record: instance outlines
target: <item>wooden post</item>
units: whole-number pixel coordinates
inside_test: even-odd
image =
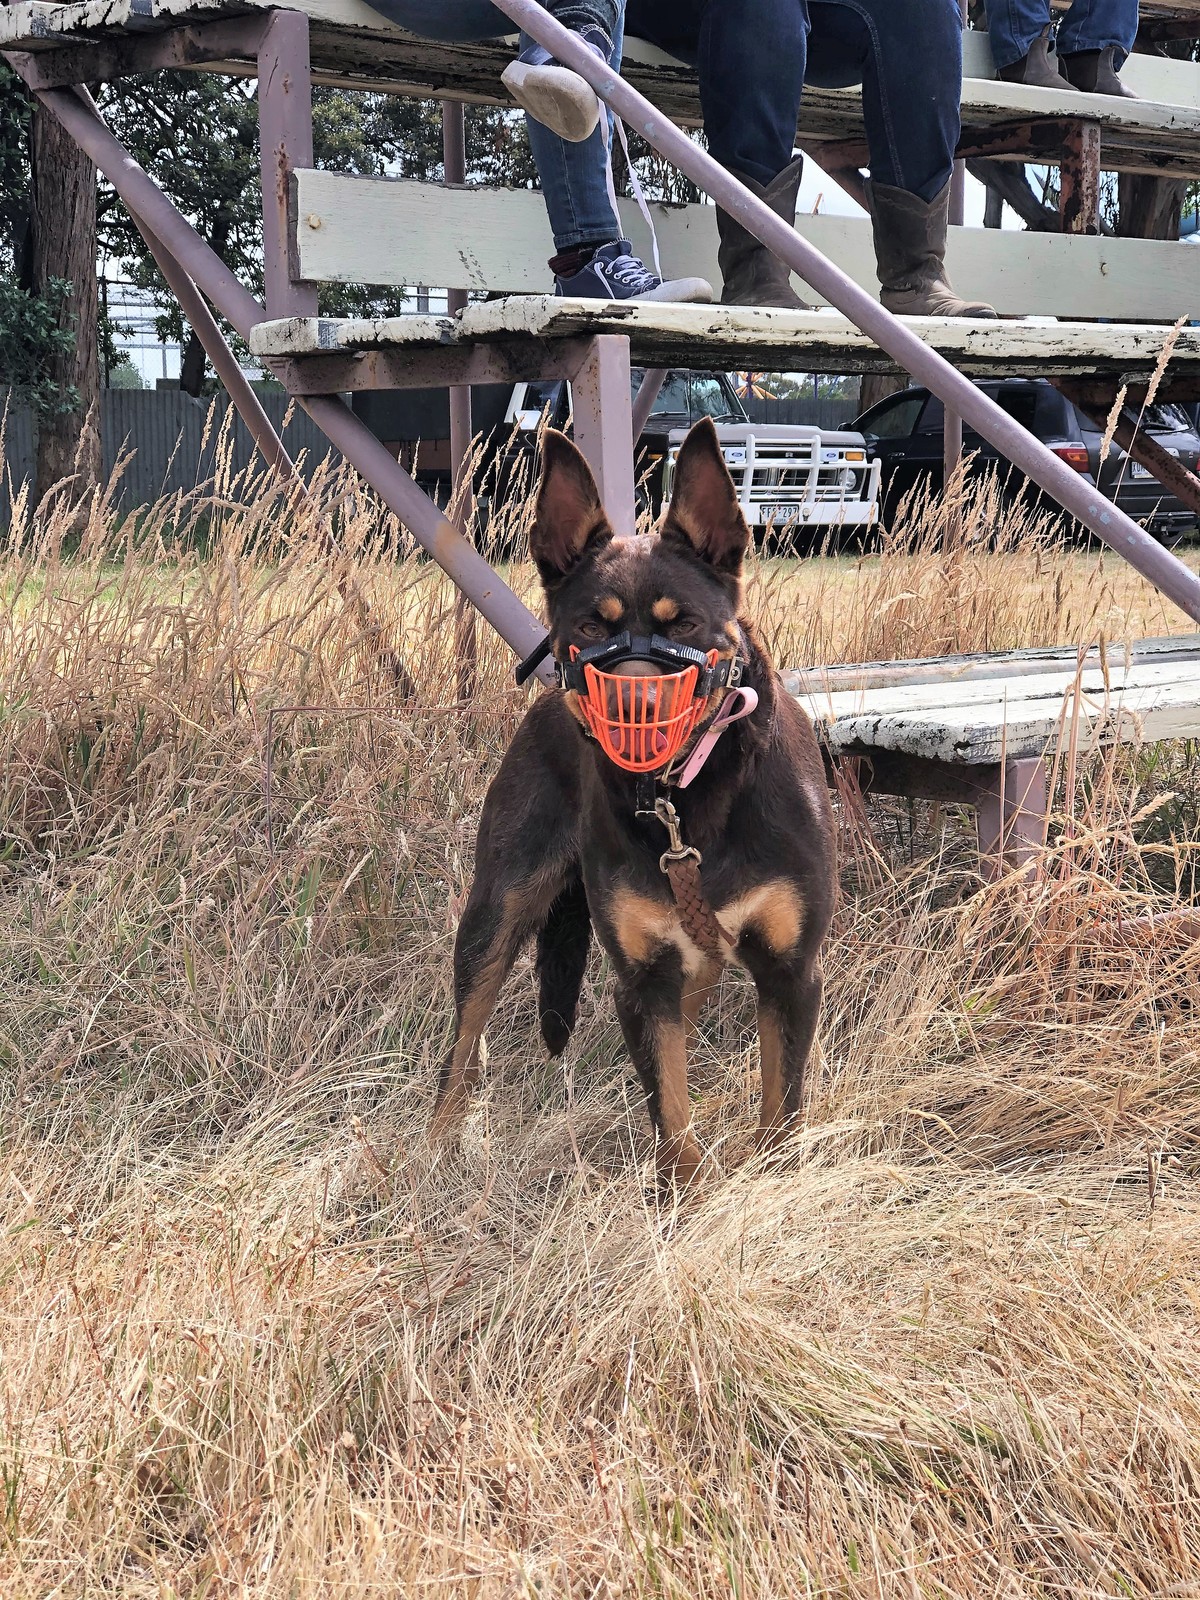
[[[957,547],[961,542],[962,527],[961,508],[956,504],[952,509],[950,497],[961,460],[963,432],[961,415],[945,406],[943,433],[943,504],[946,513],[944,541],[947,548]],[[948,216],[949,225],[962,227],[965,215],[965,160],[955,160],[952,169]],[[960,0],[960,11],[964,27],[966,23],[966,0]]]
[[[312,101],[308,18],[298,11],[272,11],[258,51],[258,94],[264,240],[264,297],[268,318],[317,316],[318,294],[316,285],[293,281],[290,265],[289,224],[291,175],[294,168],[313,166]]]
[[[591,467],[612,526],[618,534],[633,535],[636,521],[632,442],[632,414],[629,339],[619,335],[599,335],[591,343],[590,350],[572,384],[573,416],[575,441]]]
[[[472,406],[470,384],[452,386],[449,390],[449,412],[452,494],[451,508],[460,531],[469,539],[474,515],[473,486],[466,465],[469,456],[472,436]],[[472,701],[477,689],[478,643],[474,609],[461,591],[456,596],[454,613],[457,698],[463,702]],[[462,102],[442,101],[444,180],[446,184],[464,184],[466,179],[465,112]],[[466,289],[450,288],[447,293],[448,309],[452,315],[464,309],[469,300]]]
[[[1061,167],[1059,210],[1064,233],[1095,235],[1099,233],[1099,200],[1101,133],[1099,125],[1086,122],[1068,123],[1064,137]]]

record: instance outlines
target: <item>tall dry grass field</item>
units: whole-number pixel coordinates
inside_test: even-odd
[[[1195,784],[1186,750],[1093,756],[1060,783],[1055,843],[1038,884],[979,886],[967,818],[896,802],[841,812],[844,895],[828,951],[828,987],[807,1127],[771,1170],[746,1160],[757,1072],[746,984],[728,976],[695,1062],[695,1120],[728,1175],[676,1204],[654,1194],[646,1128],[596,956],[580,1028],[561,1065],[540,1056],[529,967],[518,967],[491,1032],[489,1077],[461,1150],[434,1157],[422,1139],[435,1073],[451,1034],[450,955],[483,791],[524,708],[505,649],[483,635],[477,701],[454,707],[452,594],[352,483],[327,474],[299,509],[261,482],[251,511],[236,509],[232,485],[160,507],[124,544],[102,502],[68,557],[61,514],[20,505],[4,562],[0,656],[0,1595],[29,1597],[604,1596],[1182,1596],[1200,1593],[1200,1429],[1197,948],[1179,924],[1135,920],[1184,902],[1195,861]],[[926,514],[876,558],[762,564],[749,589],[783,664],[1116,637],[1179,625],[1130,572],[1005,518],[986,501],[970,513],[964,547],[943,555]],[[365,599],[417,686],[407,704],[365,630],[355,596]],[[330,524],[346,550],[336,572],[321,551]],[[202,519],[206,554],[185,553]]]

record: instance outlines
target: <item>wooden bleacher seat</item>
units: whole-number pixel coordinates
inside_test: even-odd
[[[1112,170],[1190,177],[1200,176],[1200,68],[1193,63],[1136,55],[1125,69],[1126,79],[1142,98],[1134,101],[1002,83],[994,79],[986,36],[969,30],[964,37],[963,125],[967,148],[1009,159],[1056,160],[1054,150],[1039,139],[1038,128],[1057,121],[1087,121],[1101,127],[1105,166]],[[392,25],[359,0],[297,0],[293,7],[310,17],[314,83],[490,102],[503,98],[498,76],[512,55],[505,41],[454,46],[419,39]],[[259,13],[271,7],[257,0],[80,0],[59,6],[42,0],[21,0],[0,9],[0,49],[44,51],[72,44],[91,45],[92,77],[106,77],[104,42],[127,44],[131,35]],[[630,82],[676,121],[697,126],[701,120],[694,72],[690,68],[640,41],[629,40],[624,73]],[[805,93],[799,132],[800,143],[815,147],[863,141],[859,91],[810,88]],[[253,53],[233,48],[218,70],[254,73]],[[987,151],[988,140],[999,129],[1007,130],[1003,149]]]
[[[1084,652],[1046,649],[784,671],[784,683],[811,715],[831,763],[859,757],[862,788],[968,804],[977,809],[981,858],[996,871],[1001,837],[1009,860],[1019,865],[1042,845],[1047,820],[1046,762],[1073,740],[1080,755],[1104,746],[1194,738],[1200,735],[1200,636],[1158,638]]]

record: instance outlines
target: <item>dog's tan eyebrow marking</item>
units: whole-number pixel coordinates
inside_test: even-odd
[[[668,597],[662,597],[655,601],[652,607],[652,613],[655,619],[661,622],[668,623],[676,619],[680,611],[680,606],[676,601]]]
[[[624,614],[624,604],[615,595],[608,595],[601,598],[597,605],[597,612],[606,620],[613,623],[620,621]]]

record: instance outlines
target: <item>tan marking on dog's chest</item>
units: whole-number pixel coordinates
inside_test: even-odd
[[[619,945],[629,960],[637,964],[646,964],[665,944],[673,944],[679,949],[685,975],[692,977],[704,970],[708,957],[683,930],[674,906],[638,894],[627,888],[619,888],[612,897],[610,913]]]
[[[803,921],[803,900],[796,886],[789,881],[781,879],[757,886],[725,905],[716,909],[717,916],[723,926],[736,941],[746,929],[753,928],[771,950],[779,954],[790,950],[798,941]]]
[[[680,951],[685,975],[692,978],[702,972],[709,959],[682,928],[676,907],[620,887],[611,901],[611,914],[619,945],[629,960],[643,965],[665,944],[674,944]],[[796,946],[803,921],[803,901],[796,887],[784,879],[760,885],[715,910],[718,920],[735,944],[745,930],[751,927],[771,950],[781,954]],[[725,960],[733,961],[732,951]]]

